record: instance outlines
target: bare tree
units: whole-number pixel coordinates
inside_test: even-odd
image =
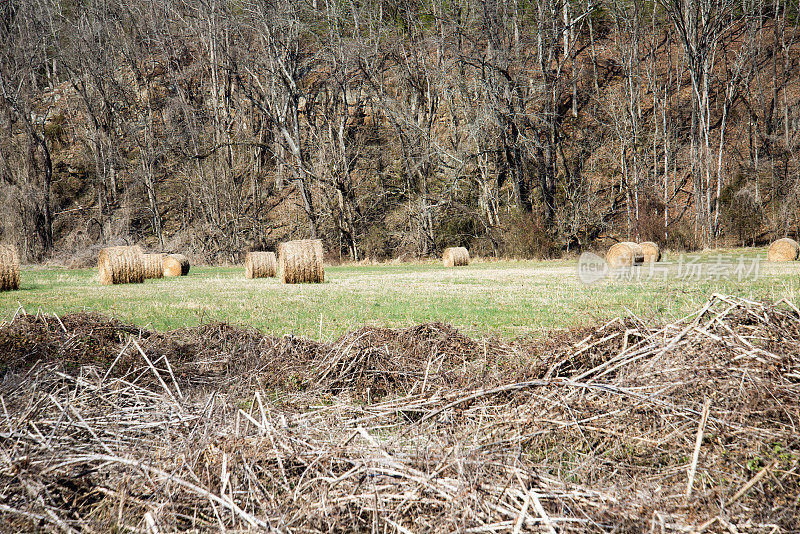
[[[51,255],[54,246],[51,195],[53,168],[50,147],[51,142],[46,133],[46,125],[50,118],[46,102],[37,106],[37,98],[53,81],[52,77],[41,80],[40,73],[50,72],[51,64],[47,49],[48,36],[53,34],[47,23],[51,14],[47,3],[34,2],[18,5],[8,1],[0,12],[0,39],[4,44],[0,49],[0,109],[3,113],[0,123],[6,133],[0,147],[0,182],[5,190],[7,201],[14,205],[19,223],[19,235],[8,236],[22,246],[23,253],[29,258],[39,260]]]

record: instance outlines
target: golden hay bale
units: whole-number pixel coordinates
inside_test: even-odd
[[[612,268],[616,267],[637,265],[643,263],[644,259],[643,251],[639,244],[632,242],[619,242],[609,248],[606,254],[606,260]]]
[[[20,265],[18,252],[14,245],[0,245],[0,291],[13,290],[19,289],[19,279]]]
[[[467,249],[463,247],[451,247],[445,249],[443,255],[443,262],[445,266],[449,267],[469,265],[469,254]]]
[[[781,238],[771,244],[768,250],[768,261],[773,262],[793,261],[798,259],[798,255],[800,252],[800,245],[794,240],[790,238]]]
[[[322,241],[318,240],[299,240],[280,243],[278,250],[278,262],[281,280],[285,283],[320,283],[324,281],[323,253]]]
[[[190,268],[190,264],[188,258],[181,254],[170,254],[163,257],[163,276],[169,277],[184,276],[188,274]]]
[[[144,280],[144,265],[143,254],[141,250],[138,246],[119,246],[115,247],[107,247],[101,250],[98,259],[98,270],[100,283],[106,285],[130,283],[142,283]]]
[[[248,279],[256,278],[275,277],[277,274],[277,259],[274,252],[248,252],[245,257],[245,274]]]
[[[162,278],[164,274],[163,263],[164,253],[154,253],[152,254],[143,254],[144,274],[145,279],[149,279]]]
[[[659,245],[654,242],[648,241],[639,243],[643,253],[643,263],[655,262],[659,262],[661,259],[661,253]]]

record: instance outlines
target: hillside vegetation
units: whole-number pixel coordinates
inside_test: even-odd
[[[401,1],[267,0],[8,0],[0,8],[0,170],[0,239],[17,244],[28,262],[55,259],[86,266],[102,244],[138,242],[152,249],[185,250],[196,261],[238,261],[246,250],[270,248],[289,237],[320,237],[331,259],[406,258],[438,255],[445,246],[460,245],[482,255],[548,257],[621,239],[650,239],[672,248],[762,244],[776,237],[798,234],[798,131],[800,127],[797,2],[748,0],[573,1],[569,0]]]

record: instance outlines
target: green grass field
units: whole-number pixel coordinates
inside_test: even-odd
[[[193,267],[187,277],[147,281],[140,285],[99,286],[95,270],[72,270],[44,267],[23,267],[20,291],[0,293],[0,319],[11,319],[21,306],[29,313],[40,311],[61,315],[78,311],[98,311],[144,327],[167,330],[215,321],[254,326],[272,335],[292,334],[326,341],[364,324],[398,327],[433,321],[448,322],[471,336],[496,335],[507,339],[525,336],[537,337],[550,330],[599,323],[630,312],[644,319],[671,320],[691,312],[713,292],[728,293],[755,299],[795,299],[800,291],[800,262],[778,264],[760,263],[758,277],[738,280],[734,269],[739,260],[749,269],[754,259],[766,257],[765,249],[736,249],[693,254],[683,258],[695,267],[678,266],[679,256],[667,254],[656,279],[648,279],[647,268],[639,268],[642,280],[609,280],[586,286],[577,277],[577,260],[527,261],[476,261],[462,268],[445,268],[439,263],[424,263],[326,267],[326,283],[313,285],[283,285],[276,279],[245,280],[243,267]],[[721,260],[723,268],[717,272],[731,277],[715,280],[707,276]]]

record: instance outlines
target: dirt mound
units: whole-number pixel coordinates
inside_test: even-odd
[[[549,532],[795,532],[800,530],[800,314],[790,302],[766,304],[716,294],[694,314],[674,324],[655,325],[630,317],[531,344],[467,339],[449,326],[434,323],[400,330],[365,327],[328,344],[288,337],[272,338],[254,330],[218,324],[164,333],[148,332],[95,315],[22,317],[0,328],[0,353],[6,354],[4,379],[0,383],[0,483],[4,489],[0,511],[10,530],[143,531],[212,530],[446,532],[544,531]]]

